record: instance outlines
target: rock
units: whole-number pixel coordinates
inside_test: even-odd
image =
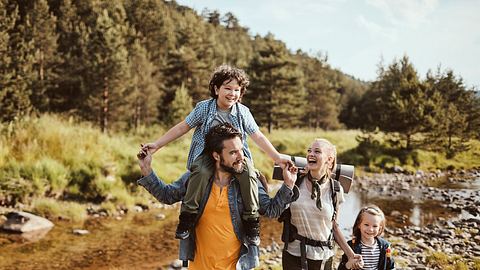
[[[174,269],[178,269],[182,268],[183,264],[183,263],[180,259],[176,259],[176,260],[172,262],[170,266],[174,268]]]
[[[25,212],[20,211],[16,212],[11,212],[7,214],[7,221],[2,225],[2,229],[10,231],[19,232],[29,232],[43,230],[47,230],[51,229],[54,225],[52,222],[47,219]]]
[[[84,229],[74,229],[73,232],[74,234],[79,235],[84,235],[89,234],[89,231]]]
[[[411,267],[416,270],[427,270],[427,267],[421,264],[412,264],[408,266]]]
[[[161,213],[158,214],[154,217],[158,220],[162,220],[166,218],[166,215]]]

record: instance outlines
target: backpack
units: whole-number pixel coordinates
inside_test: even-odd
[[[306,253],[306,249],[305,245],[316,246],[320,246],[323,250],[323,247],[333,248],[333,227],[327,241],[319,241],[315,240],[299,235],[297,229],[291,222],[291,213],[290,208],[287,208],[281,215],[277,221],[284,223],[283,227],[282,236],[281,238],[284,243],[284,252],[288,247],[288,243],[289,243],[295,240],[299,240],[301,244],[301,257],[302,269],[307,269]],[[337,195],[340,190],[340,183],[337,179],[330,178],[332,200],[334,207],[332,218],[332,222],[336,221],[338,209],[338,204]],[[301,177],[295,184],[298,188],[302,184],[306,176],[298,174],[296,178]],[[299,195],[297,194],[297,200]]]

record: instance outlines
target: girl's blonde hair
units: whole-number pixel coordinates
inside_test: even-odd
[[[321,144],[322,144],[322,150],[326,150],[327,152],[327,157],[332,157],[333,161],[329,166],[324,169],[327,176],[329,179],[331,176],[334,169],[335,171],[337,160],[337,153],[335,145],[326,139],[320,138],[316,138],[313,143],[317,142]]]
[[[382,235],[384,231],[386,222],[386,220],[385,216],[383,212],[378,206],[374,205],[370,205],[370,206],[363,207],[358,214],[353,227],[353,234],[354,238],[360,240],[361,238],[360,224],[361,224],[363,216],[366,213],[370,214],[374,216],[378,216],[381,217],[380,227],[379,232],[377,236]]]

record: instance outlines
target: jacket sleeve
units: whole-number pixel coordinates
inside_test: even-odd
[[[284,210],[288,207],[291,202],[295,201],[296,197],[295,194],[298,194],[298,190],[295,186],[291,191],[284,183],[282,185],[273,198],[270,198],[265,189],[261,183],[258,184],[259,188],[259,202],[260,206],[259,213],[270,218],[276,218],[280,216]]]
[[[347,261],[348,263],[348,258],[345,253],[342,256],[341,260],[338,267],[338,270],[347,270],[346,265]],[[351,240],[346,243],[351,247],[352,247],[352,243]]]
[[[388,270],[395,269],[395,263],[394,259],[392,255],[392,249],[390,244],[387,246],[388,250],[386,256],[386,269]]]
[[[186,183],[191,172],[187,172],[174,182],[170,184],[165,184],[153,171],[150,175],[143,177],[136,182],[143,187],[160,202],[167,204],[172,204],[178,202],[182,200],[186,192]]]

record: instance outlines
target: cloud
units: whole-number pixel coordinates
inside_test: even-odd
[[[383,13],[385,18],[393,25],[405,25],[414,28],[420,27],[424,24],[429,22],[429,15],[433,13],[439,6],[439,0],[404,0],[400,1],[392,0],[366,0],[367,4],[379,10]]]
[[[356,19],[357,23],[367,29],[368,32],[374,37],[378,37],[378,36],[386,38],[390,41],[395,41],[397,38],[396,32],[394,29],[390,29],[389,27],[382,26],[365,18],[363,15],[359,15]]]

